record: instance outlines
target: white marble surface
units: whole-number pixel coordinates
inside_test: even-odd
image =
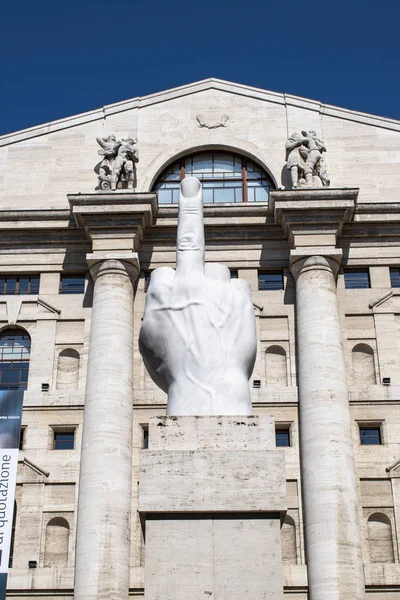
[[[133,359],[133,286],[131,277],[137,275],[137,269],[127,262],[108,259],[94,263],[90,270],[95,281],[83,427],[79,487],[75,571],[75,600],[128,600],[129,574],[132,463],[132,381]]]
[[[167,415],[252,415],[252,408],[248,381],[253,371],[256,353],[256,332],[254,312],[249,284],[241,279],[230,279],[230,270],[224,265],[204,262],[205,243],[204,234],[202,188],[199,180],[193,177],[186,177],[181,184],[180,190],[177,241],[176,271],[169,267],[161,267],[152,273],[146,301],[145,312],[139,339],[139,347],[149,374],[158,386],[168,394]]]
[[[296,261],[292,266],[292,272],[296,278],[297,328],[299,367],[300,447],[302,463],[302,484],[305,515],[305,536],[306,542],[310,600],[364,600],[365,592],[358,509],[357,488],[343,350],[335,281],[338,265],[333,259],[321,256],[311,256]]]
[[[283,576],[281,560],[280,515],[286,512],[285,456],[283,451],[274,447],[274,430],[272,417],[248,417],[212,416],[151,418],[149,426],[150,448],[141,452],[141,468],[139,486],[139,508],[146,531],[145,582],[145,600],[186,600],[194,598],[205,598],[253,600],[283,600]],[[183,450],[178,450],[181,439]]]

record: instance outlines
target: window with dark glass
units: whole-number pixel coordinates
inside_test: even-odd
[[[393,288],[400,288],[400,268],[390,268],[390,272],[391,286]]]
[[[356,289],[371,288],[370,283],[369,270],[367,267],[362,269],[346,269],[344,273],[345,289]]]
[[[26,427],[21,427],[20,432],[19,446],[19,450],[23,450],[24,446],[24,442],[25,432]]]
[[[231,268],[230,273],[230,278],[233,279],[238,279],[238,270],[232,270]]]
[[[238,155],[225,152],[209,151],[198,153],[184,157],[176,161],[165,170],[158,179],[154,189],[158,192],[158,204],[165,204],[178,203],[180,183],[185,176],[195,176],[202,182],[204,203],[231,203],[254,202],[268,202],[269,190],[274,188],[272,180],[254,161]]]
[[[145,281],[145,291],[146,293],[150,284],[151,275],[151,271],[147,271],[144,273]]]
[[[16,522],[17,516],[17,504],[15,500],[14,503],[14,508],[12,526],[11,534],[10,549],[9,560],[8,567],[10,568],[14,567],[13,566],[14,548],[15,544]]]
[[[277,427],[275,431],[275,435],[276,445],[278,447],[288,447],[291,445],[290,434],[290,427]]]
[[[83,294],[85,289],[85,275],[61,275],[60,282],[60,294]]]
[[[40,275],[36,275],[22,276],[0,276],[0,294],[7,295],[24,295],[39,294]]]
[[[359,426],[360,438],[360,445],[378,445],[382,444],[381,429],[380,425],[370,426]]]
[[[54,430],[54,440],[53,449],[58,450],[65,450],[74,449],[75,431],[73,430]]]
[[[31,344],[29,335],[19,330],[5,330],[0,336],[0,390],[8,390],[27,389],[29,367],[30,349]]]
[[[144,449],[148,449],[149,445],[149,430],[148,425],[142,425],[143,437],[142,444],[142,448]]]
[[[258,270],[258,290],[283,290],[284,288],[283,271],[266,271]]]

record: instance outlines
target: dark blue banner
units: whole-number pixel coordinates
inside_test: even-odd
[[[17,472],[23,401],[23,391],[0,390],[0,600],[5,600],[10,549],[14,508],[15,488]]]

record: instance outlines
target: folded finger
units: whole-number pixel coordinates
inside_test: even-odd
[[[230,282],[230,271],[228,267],[224,265],[217,263],[205,263],[205,274],[207,278],[223,281]]]

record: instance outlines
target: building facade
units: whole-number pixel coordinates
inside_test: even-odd
[[[285,454],[288,509],[281,528],[284,593],[291,599],[400,598],[400,296],[400,122],[300,98],[210,79],[0,137],[0,349],[1,389],[25,389],[8,594],[10,599],[73,598],[88,598],[82,583],[93,576],[94,598],[145,597],[144,565],[145,543],[138,507],[140,452],[150,445],[148,419],[165,414],[166,396],[147,375],[137,344],[150,273],[159,266],[175,266],[178,182],[186,175],[196,175],[203,183],[206,245],[206,261],[227,264],[232,275],[251,284],[258,336],[258,355],[250,383],[255,414],[274,417],[277,444]],[[294,162],[290,157],[292,132],[302,132],[305,155]],[[307,166],[313,151],[310,130],[325,144],[311,167]]]

